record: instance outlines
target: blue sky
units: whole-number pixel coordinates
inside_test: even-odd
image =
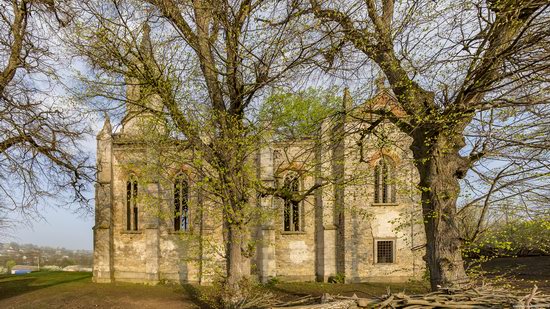
[[[51,207],[43,210],[44,221],[34,222],[32,226],[18,225],[12,233],[13,236],[6,240],[10,241],[14,241],[18,243],[29,243],[43,246],[60,247],[64,247],[68,249],[82,249],[91,250],[93,247],[92,239],[93,239],[92,229],[94,219],[92,213],[85,216],[68,209]]]
[[[37,207],[41,217],[32,218],[28,217],[21,219],[16,215],[13,216],[15,220],[21,220],[25,223],[17,223],[12,231],[10,229],[8,238],[0,238],[0,242],[12,241],[23,244],[33,244],[42,246],[59,247],[64,247],[68,249],[81,249],[92,250],[93,246],[93,235],[92,228],[94,224],[94,200],[90,199],[87,211],[75,206],[68,205],[61,207],[57,205],[63,204],[63,200],[58,201],[54,200],[44,200],[42,205]],[[90,162],[95,162],[96,146],[96,141],[95,136],[87,136],[81,145],[90,156]],[[102,121],[94,121],[92,124],[93,131],[97,133],[102,125]],[[86,194],[88,198],[94,197],[93,183]]]
[[[76,206],[67,205],[62,207],[57,205],[64,204],[63,200],[42,201],[42,205],[37,207],[41,215],[34,218],[28,216],[23,218],[16,214],[11,214],[10,218],[21,222],[14,225],[7,233],[4,237],[0,237],[0,242],[9,242],[13,241],[22,244],[33,244],[41,246],[59,247],[63,247],[67,249],[78,249],[93,250],[93,233],[92,228],[94,225],[94,199],[93,183],[86,194],[90,200],[87,211],[80,209]],[[98,133],[103,124],[103,120],[97,114],[96,117],[91,117],[91,125],[93,134],[87,136],[82,142],[82,147],[90,156],[90,161],[93,165],[95,161],[96,149],[96,138],[95,133]]]

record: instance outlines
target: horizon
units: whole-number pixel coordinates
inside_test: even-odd
[[[38,221],[30,222],[26,219],[25,223],[14,225],[10,233],[4,237],[0,238],[0,243],[7,243],[14,242],[21,245],[30,244],[43,247],[64,248],[70,250],[86,250],[93,251],[93,233],[92,228],[94,224],[94,215],[80,215],[69,209],[57,207],[50,207],[42,212],[43,218]]]

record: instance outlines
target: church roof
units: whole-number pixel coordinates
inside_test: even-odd
[[[356,107],[351,111],[352,115],[360,116],[363,115],[374,114],[371,112],[378,110],[384,110],[389,111],[393,114],[398,117],[404,117],[406,114],[404,110],[399,106],[397,97],[395,95],[390,89],[386,88],[381,88],[375,95]]]

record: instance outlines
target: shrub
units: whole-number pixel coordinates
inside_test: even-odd
[[[345,274],[343,273],[337,273],[336,275],[332,276],[329,277],[328,280],[329,283],[345,283]]]
[[[16,262],[13,260],[8,260],[6,263],[7,272],[8,274],[11,273],[12,268],[16,265]]]

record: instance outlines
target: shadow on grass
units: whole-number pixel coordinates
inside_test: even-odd
[[[212,286],[197,286],[190,284],[182,284],[183,289],[194,303],[198,305],[202,309],[211,309],[216,307],[215,303],[216,305],[215,292]]]
[[[334,295],[352,296],[354,294],[361,297],[375,298],[387,293],[388,289],[393,292],[400,291],[405,291],[408,293],[418,293],[425,292],[429,289],[421,282],[393,283],[350,283],[346,284],[330,283],[295,282],[288,282],[286,283],[280,283],[268,287],[270,290],[298,297],[307,295],[320,296],[326,293]]]
[[[75,273],[53,272],[39,272],[23,275],[9,275],[0,277],[0,300],[2,300],[27,293],[37,290],[50,287],[73,282],[85,280],[91,278],[91,273]]]
[[[257,292],[272,293],[276,299],[284,302],[291,301],[304,296],[309,295],[318,297],[326,293],[333,295],[351,296],[355,293],[358,297],[375,298],[387,293],[388,289],[392,292],[404,291],[409,294],[426,293],[428,289],[423,282],[389,283],[356,283],[340,284],[309,282],[281,282],[281,283],[257,286]],[[203,309],[208,309],[220,307],[218,302],[219,292],[214,286],[201,286],[189,284],[182,284],[182,288],[194,303]]]

